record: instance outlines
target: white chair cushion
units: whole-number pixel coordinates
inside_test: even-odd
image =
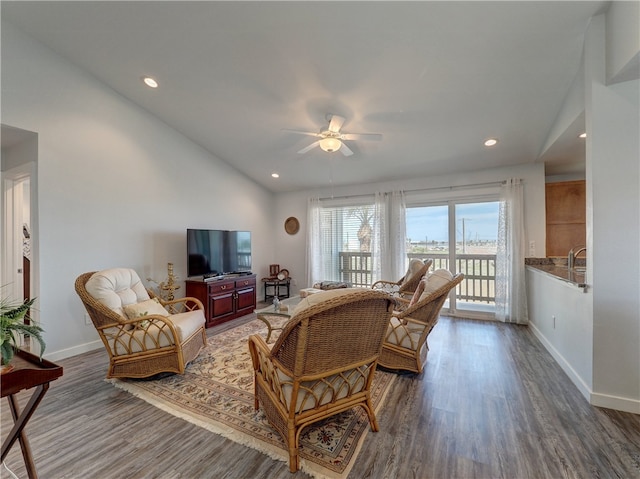
[[[141,302],[150,299],[147,291],[136,272],[134,270],[126,268],[114,268],[95,273],[87,282],[85,287],[88,293],[95,299],[121,316],[125,316],[123,308],[127,305]]]
[[[403,283],[405,283],[412,279],[414,275],[418,274],[424,266],[424,262],[419,259],[411,259],[407,271],[403,279]]]
[[[181,343],[191,336],[205,324],[205,318],[203,310],[197,309],[198,310],[189,311],[171,315],[169,318],[176,328],[179,338]]]
[[[396,317],[392,317],[390,320],[386,335],[385,341],[411,350],[416,350],[420,338],[425,326],[415,323],[408,322],[406,325]]]
[[[354,394],[364,390],[366,383],[366,377],[356,369],[351,369],[342,373],[323,378],[321,381],[304,381],[300,383],[300,387],[295,408],[297,413],[320,406],[339,399],[346,397],[349,393]],[[293,390],[293,379],[280,370],[277,371],[281,387],[282,396],[288,409],[291,407],[291,402]],[[335,390],[337,393],[334,397]]]
[[[107,328],[104,331],[108,338],[112,349],[115,355],[119,355],[139,352],[143,350],[143,345],[149,350],[170,346],[175,344],[168,329],[161,330],[151,322],[147,322],[147,324],[142,324],[139,329],[130,331],[126,334],[121,336],[120,340],[116,341],[113,336],[119,333],[118,328]],[[172,315],[168,318],[176,328],[179,343],[182,343],[191,336],[203,326],[205,322],[204,314],[202,310],[195,310]]]
[[[322,303],[330,299],[348,294],[350,294],[355,290],[362,290],[358,288],[340,288],[338,289],[328,290],[309,295],[301,300],[298,304],[293,311],[294,315],[307,308],[314,305]]]
[[[453,276],[451,272],[445,269],[438,269],[428,274],[424,281],[425,283],[424,287],[424,291],[419,299],[421,300],[434,291],[440,288],[452,280]]]

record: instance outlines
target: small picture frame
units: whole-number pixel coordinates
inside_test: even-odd
[[[270,277],[276,277],[277,275],[280,271],[280,266],[277,264],[271,264],[269,267],[269,273]]]

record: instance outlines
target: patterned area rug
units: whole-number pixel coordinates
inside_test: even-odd
[[[248,337],[252,334],[260,334],[266,338],[267,328],[260,320],[254,320],[208,339],[208,344],[195,361],[189,365],[184,375],[171,375],[151,380],[107,380],[115,385],[172,414],[234,441],[255,449],[274,458],[288,463],[288,454],[285,444],[277,432],[268,423],[263,413],[254,409],[253,372],[247,344]],[[345,478],[351,469],[370,426],[365,411],[359,407],[304,428],[300,443],[301,469],[316,478]],[[377,414],[395,378],[393,374],[377,370],[371,397]]]

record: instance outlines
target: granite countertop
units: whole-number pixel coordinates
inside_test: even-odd
[[[580,288],[586,288],[586,260],[583,258],[576,258],[576,268],[570,270],[567,265],[567,258],[525,258],[525,266],[537,270],[541,271],[559,279],[572,284]]]

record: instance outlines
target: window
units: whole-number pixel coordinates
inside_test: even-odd
[[[372,255],[371,250],[373,238],[373,223],[374,205],[370,204],[333,207],[321,207],[319,211],[319,248],[321,252],[319,259],[321,264],[322,277],[313,279],[350,282],[355,286],[369,286],[372,281]]]
[[[428,257],[434,260],[433,269],[443,268],[455,273],[461,272],[465,274],[465,279],[456,289],[455,294],[451,296],[447,306],[452,313],[459,311],[487,314],[493,314],[495,310],[495,264],[497,241],[499,204],[498,199],[489,201],[444,201],[439,204],[407,207],[406,216],[408,243],[407,247],[408,257]]]

